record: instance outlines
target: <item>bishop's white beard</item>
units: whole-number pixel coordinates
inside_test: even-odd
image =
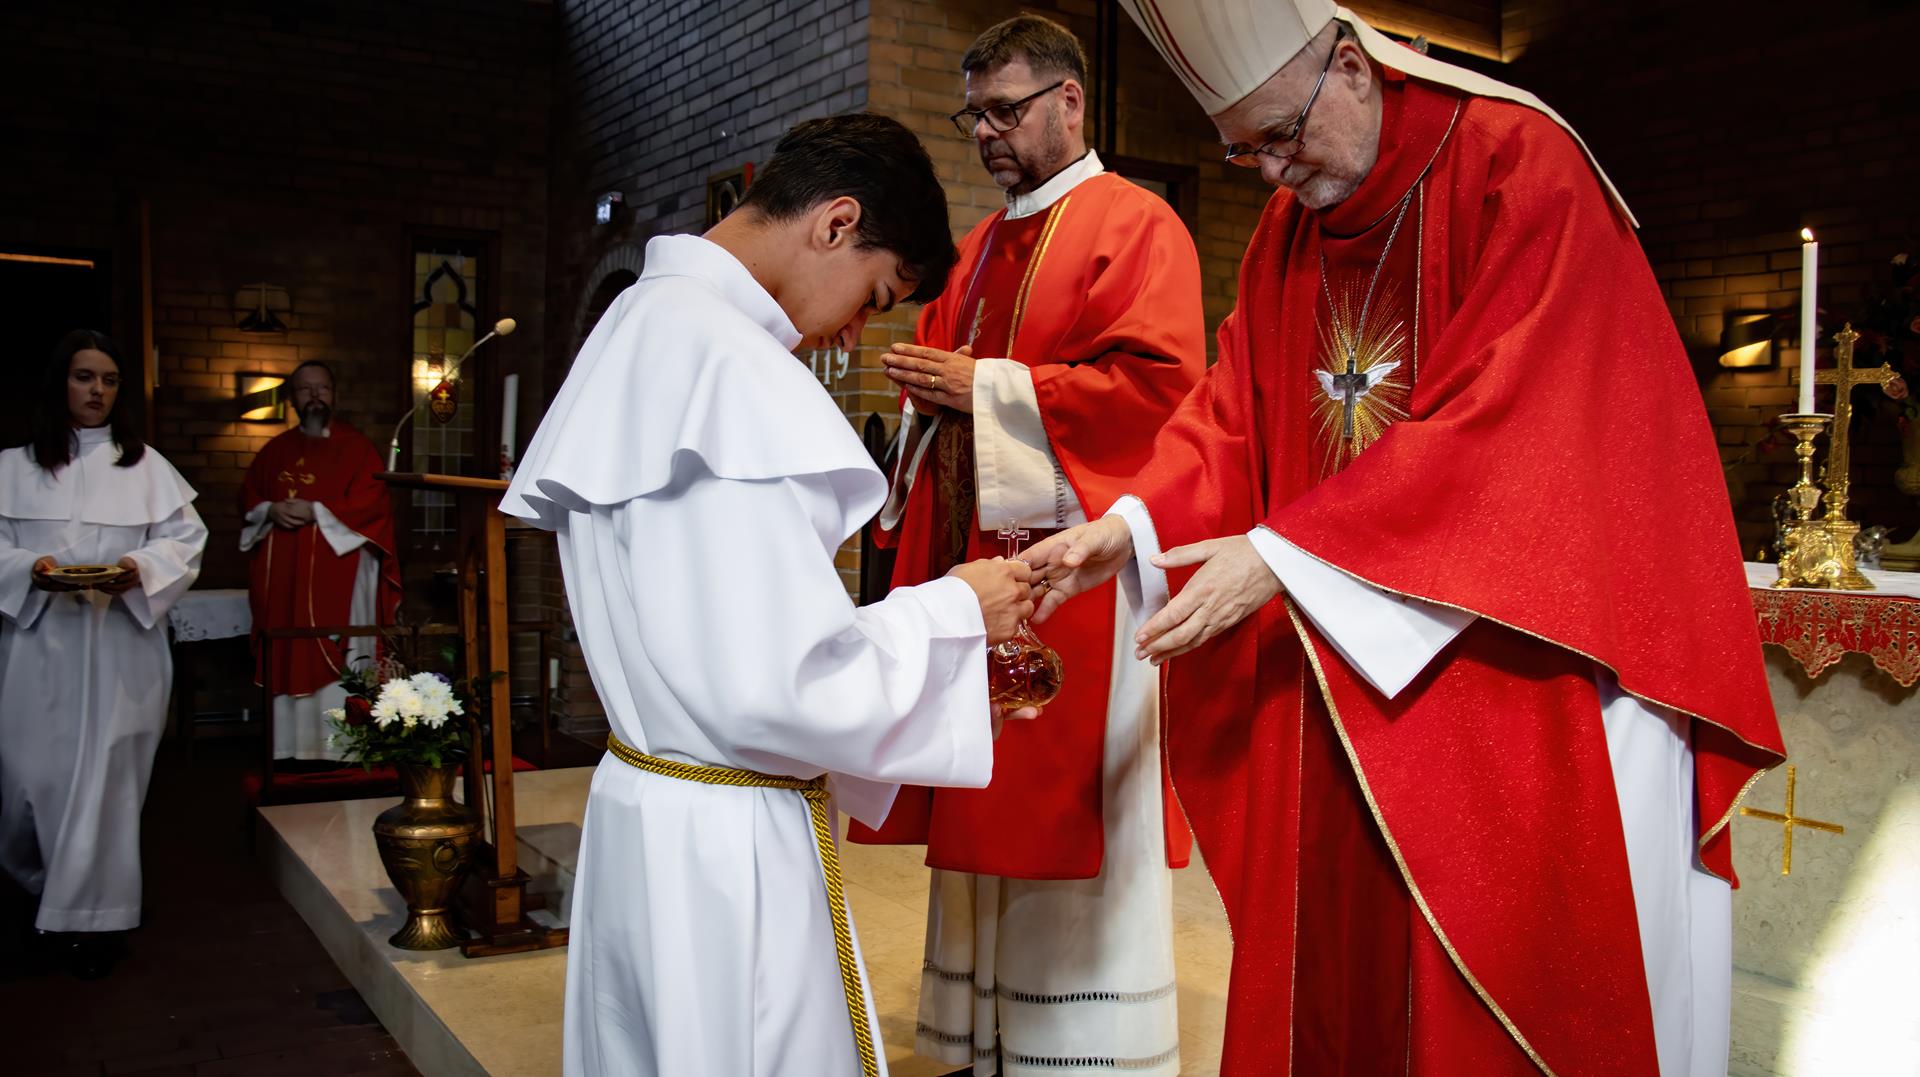
[[[1298,201],[1311,210],[1322,210],[1343,202],[1352,195],[1364,181],[1377,161],[1378,147],[1377,141],[1372,144],[1356,147],[1354,160],[1348,161],[1331,161],[1324,163],[1297,186],[1282,182],[1294,192]]]

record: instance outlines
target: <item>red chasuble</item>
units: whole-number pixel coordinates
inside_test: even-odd
[[[1111,173],[1087,178],[1046,211],[1008,222],[1003,211],[988,217],[961,242],[958,262],[943,297],[923,309],[917,342],[953,351],[972,342],[976,356],[1010,358],[1030,366],[1045,432],[1071,488],[1058,491],[1094,518],[1106,510],[1145,464],[1153,436],[1205,368],[1205,343],[1197,255],[1183,224],[1163,200]],[[1088,879],[1098,874],[1103,858],[1102,765],[1112,664],[1115,595],[1110,585],[1066,608],[1039,633],[1064,658],[1064,688],[1040,721],[1007,723],[996,745],[993,782],[985,789],[905,789],[879,833],[853,824],[853,841],[927,844],[929,867],[1028,879]],[[1005,553],[995,533],[1005,521],[976,520],[970,415],[946,413],[917,474],[894,541],[899,549],[893,583],[901,587],[937,578],[958,562]],[[1168,795],[1168,851],[1174,866],[1185,865],[1189,837]]]
[[[1137,487],[1167,548],[1264,525],[1318,559],[1382,590],[1474,611],[1479,617],[1391,702],[1358,676],[1288,601],[1277,601],[1168,669],[1167,745],[1174,781],[1231,919],[1235,945],[1223,1073],[1655,1074],[1658,1063],[1627,860],[1594,676],[1604,666],[1628,693],[1691,718],[1700,860],[1731,881],[1727,823],[1740,793],[1783,756],[1714,441],[1682,347],[1638,242],[1566,131],[1530,109],[1388,74],[1380,161],[1352,198],[1315,214],[1281,191],[1268,205],[1242,265],[1237,310],[1219,330],[1220,360],[1163,431]],[[1357,377],[1351,431],[1342,376]]]
[[[245,476],[239,504],[243,515],[260,503],[300,497],[323,505],[346,526],[367,537],[368,543],[344,556],[336,555],[315,523],[292,531],[275,526],[253,550],[250,568],[250,601],[255,632],[274,628],[348,626],[356,571],[363,553],[380,558],[376,611],[381,624],[391,623],[401,594],[388,487],[373,476],[383,469],[379,453],[366,437],[347,424],[335,419],[326,438],[311,438],[296,427],[276,436],[256,457]],[[305,696],[341,678],[343,648],[331,640],[275,640],[270,671],[274,695]]]

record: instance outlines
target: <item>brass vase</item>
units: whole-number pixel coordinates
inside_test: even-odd
[[[443,949],[459,945],[463,937],[450,920],[450,905],[471,859],[473,845],[482,826],[475,815],[452,797],[459,764],[437,767],[415,764],[397,765],[404,801],[378,815],[373,827],[377,847],[389,877],[406,902],[409,918],[388,941],[397,948],[413,950]]]

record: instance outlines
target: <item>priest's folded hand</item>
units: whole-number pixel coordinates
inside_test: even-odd
[[[1033,567],[1036,579],[1044,582],[1046,591],[1034,618],[1035,623],[1044,623],[1068,598],[1099,586],[1114,577],[1132,556],[1134,550],[1131,529],[1121,516],[1106,517],[1056,533],[1022,553],[1021,558]]]
[[[112,595],[122,594],[140,585],[140,572],[138,562],[129,556],[120,558],[117,565],[125,570],[119,577],[95,585],[96,590]]]
[[[268,510],[268,516],[275,525],[285,529],[296,529],[314,522],[314,515],[311,501],[290,498],[286,500],[272,503]]]
[[[31,567],[33,586],[41,590],[51,592],[66,592],[80,589],[74,585],[50,576],[51,571],[58,566],[57,560],[50,555],[37,560]]]
[[[947,575],[959,578],[973,589],[980,604],[989,646],[1011,639],[1019,625],[1033,615],[1034,607],[1028,584],[1031,573],[1028,565],[1022,561],[997,558],[956,565]]]
[[[897,342],[889,352],[881,356],[888,377],[903,387],[917,403],[930,407],[947,407],[970,413],[973,409],[973,379],[976,362],[969,346],[953,352]]]
[[[1136,656],[1158,666],[1172,657],[1189,652],[1234,625],[1281,593],[1281,583],[1245,535],[1203,541],[1165,551],[1152,560],[1160,569],[1200,565],[1185,587],[1135,635]]]

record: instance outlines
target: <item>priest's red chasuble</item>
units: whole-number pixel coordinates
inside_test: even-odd
[[[256,457],[245,475],[239,505],[243,516],[259,503],[298,498],[322,504],[342,523],[369,540],[344,556],[336,555],[316,524],[293,530],[273,527],[251,552],[250,593],[257,659],[265,659],[257,632],[279,628],[348,626],[356,574],[362,556],[377,556],[380,568],[376,608],[380,624],[391,624],[401,592],[388,487],[374,476],[383,469],[380,455],[371,442],[352,427],[336,419],[327,438],[310,437],[296,427],[276,436]],[[304,696],[339,680],[343,669],[343,646],[331,640],[274,640],[270,666],[274,695]]]
[[[1092,518],[1104,512],[1144,466],[1154,434],[1200,376],[1205,364],[1204,320],[1194,244],[1176,214],[1157,196],[1109,172],[1082,181],[1048,209],[1013,221],[996,212],[968,234],[945,294],[923,310],[916,335],[920,344],[952,350],[971,344],[975,356],[1013,359],[1030,367],[1045,433],[1069,485],[1057,491],[1062,520],[1072,500]],[[1039,722],[1008,722],[996,744],[993,782],[986,789],[905,789],[878,833],[854,824],[853,840],[926,844],[931,867],[1028,879],[1087,879],[1099,874],[1103,853],[1102,766],[1113,655],[1115,597],[1110,585],[1063,609],[1040,633],[1066,664],[1062,691]],[[895,587],[925,582],[966,560],[1005,554],[997,532],[1004,521],[977,519],[971,415],[947,411],[922,462],[896,534]],[[1185,864],[1189,836],[1168,795],[1168,849],[1174,866]],[[1052,532],[1034,527],[1030,541]]]
[[[1692,719],[1700,861],[1731,881],[1727,822],[1742,791],[1783,756],[1715,445],[1689,364],[1642,251],[1577,145],[1559,125],[1526,108],[1387,73],[1380,159],[1351,198],[1315,213],[1280,191],[1268,205],[1242,264],[1236,312],[1219,329],[1219,361],[1162,432],[1138,484],[1164,548],[1265,526],[1314,557],[1378,589],[1472,611],[1480,616],[1392,701],[1364,681],[1284,597],[1168,668],[1167,746],[1174,782],[1231,920],[1235,944],[1223,1073],[1656,1074],[1654,1035],[1622,828],[1594,676],[1604,666],[1626,692]]]

